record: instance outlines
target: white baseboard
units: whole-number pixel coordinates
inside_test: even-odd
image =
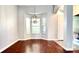
[[[72,48],[66,48],[64,45],[64,44],[63,40],[53,40],[63,48],[68,51],[72,51],[73,50],[73,46]]]
[[[49,40],[45,38],[27,38],[25,39],[17,39],[20,40],[24,40],[35,39],[42,39]]]
[[[1,52],[5,50],[18,41],[18,39],[12,42],[6,46],[4,48],[0,49],[0,53]]]

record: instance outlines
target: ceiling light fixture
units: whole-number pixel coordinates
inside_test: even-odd
[[[36,11],[36,6],[34,6],[34,15],[32,17],[33,24],[34,22],[36,25],[37,21],[38,17],[37,18]]]

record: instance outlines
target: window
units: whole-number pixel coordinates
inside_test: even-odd
[[[40,34],[41,33],[40,28],[40,18],[36,18],[38,19],[32,19],[32,28],[31,31],[32,29],[32,34]]]
[[[37,36],[42,36],[40,37],[45,36],[46,36],[46,31],[47,33],[46,29],[47,31],[46,24],[46,18],[44,17],[39,18],[35,19],[31,19],[31,17],[26,17],[26,35]]]
[[[46,34],[46,18],[43,17],[42,20],[42,34]]]

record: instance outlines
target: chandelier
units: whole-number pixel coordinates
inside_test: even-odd
[[[32,20],[35,25],[38,21],[37,20],[38,18],[36,12],[36,6],[34,6],[34,13],[32,17]]]

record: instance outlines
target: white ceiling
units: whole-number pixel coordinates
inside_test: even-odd
[[[39,14],[44,13],[50,13],[51,12],[52,14],[53,10],[53,6],[51,5],[21,5],[23,6],[18,6],[26,12],[26,13],[31,14],[29,13],[34,13],[34,7],[35,9],[35,13]]]

